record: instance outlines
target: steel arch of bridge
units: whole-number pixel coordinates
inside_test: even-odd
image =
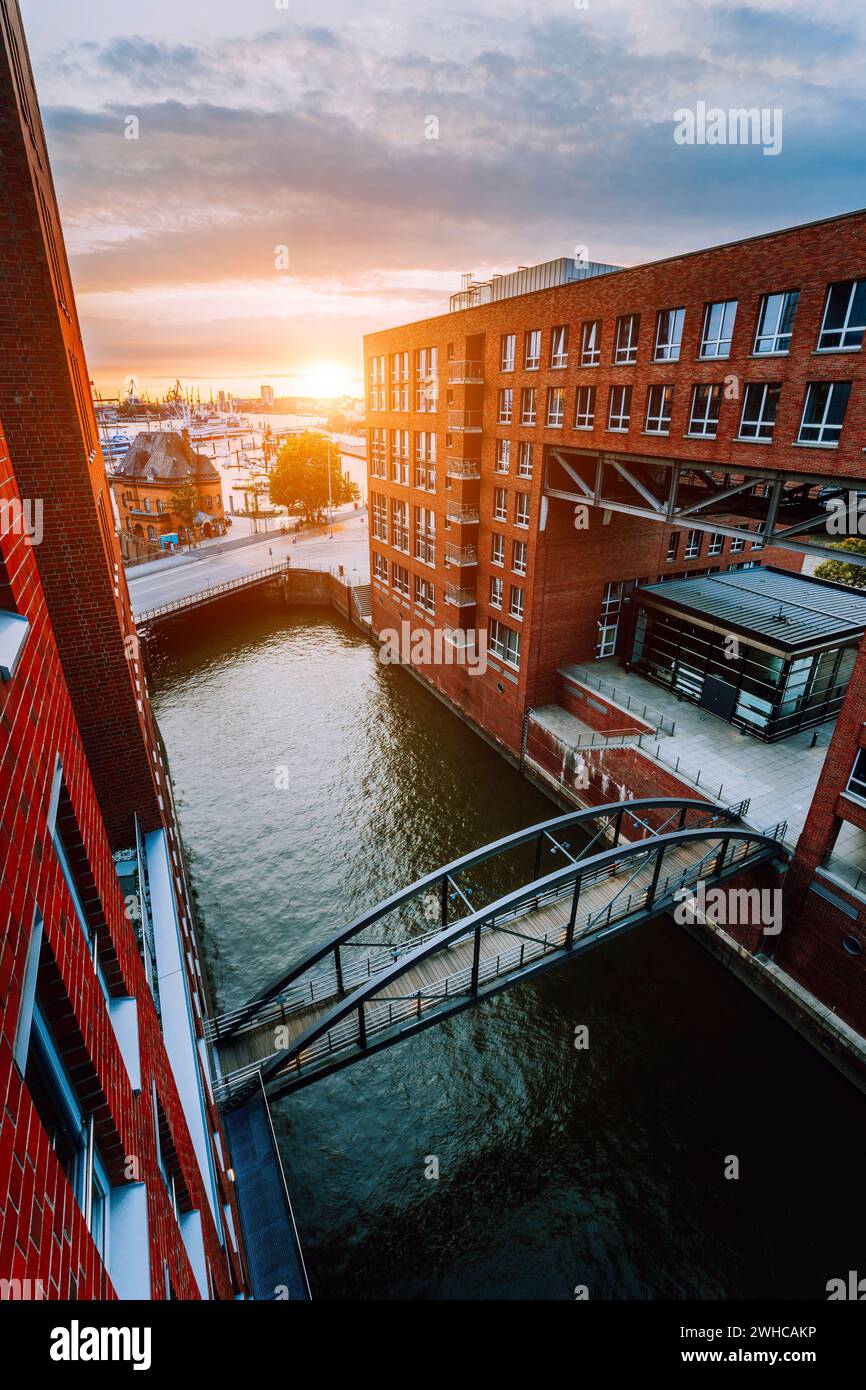
[[[214,1021],[214,1039],[222,1045],[257,1027],[263,1036],[278,1038],[287,990],[321,962],[334,958],[327,994],[291,1003],[296,1021],[310,1023],[281,1048],[276,1041],[261,1059],[233,1071],[220,1085],[223,1100],[240,1100],[259,1076],[274,1096],[295,1090],[436,1023],[516,983],[552,967],[674,906],[676,892],[712,875],[716,881],[783,854],[784,825],[767,832],[731,823],[744,813],[745,803],[732,809],[689,798],[648,798],[635,802],[618,802],[553,818],[484,847],[419,880],[350,923],[240,1010]],[[374,971],[352,988],[341,965],[341,951],[366,928],[412,898],[439,889],[443,920],[436,930],[410,940],[397,955],[390,946]],[[535,840],[535,874],[529,882],[449,925],[447,921],[448,890],[457,873]],[[601,829],[577,857],[562,845],[563,832],[601,818]],[[547,840],[572,862],[539,877],[541,850]],[[401,995],[401,983],[413,985],[436,957],[445,967],[439,976]],[[524,934],[519,927],[537,921],[540,913],[557,919],[544,936]],[[629,843],[618,843],[627,817],[649,835]],[[588,853],[603,833],[614,839],[610,849]],[[671,811],[656,834],[645,817]],[[691,830],[684,826],[691,813],[707,822]],[[485,957],[481,948],[491,942],[504,948]],[[599,908],[598,895],[611,889],[612,897]],[[666,860],[674,866],[663,879]],[[666,829],[676,819],[677,830]]]

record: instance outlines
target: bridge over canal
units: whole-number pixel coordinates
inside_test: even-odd
[[[311,951],[245,1005],[213,1019],[210,1026],[221,1068],[218,1093],[225,1106],[241,1103],[262,1084],[271,1098],[299,1089],[541,972],[567,961],[644,921],[672,910],[681,892],[703,880],[720,881],[784,857],[784,823],[763,831],[746,824],[747,801],[726,809],[711,801],[669,797],[617,802],[556,817],[487,845],[427,875],[375,906]]]

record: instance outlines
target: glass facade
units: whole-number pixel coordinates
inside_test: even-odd
[[[630,665],[647,678],[763,740],[774,741],[834,717],[841,707],[856,657],[856,642],[802,655],[775,652],[735,634],[715,631],[680,615],[642,606],[637,611]]]

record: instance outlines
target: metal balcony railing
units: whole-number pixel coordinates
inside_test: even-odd
[[[476,360],[454,360],[448,363],[449,371],[449,382],[453,384],[481,384],[484,380],[484,373],[483,362]]]
[[[467,607],[476,605],[476,592],[474,588],[447,584],[445,588],[445,597],[446,603],[459,607]]]
[[[453,457],[447,457],[447,477],[452,478],[467,480],[480,478],[480,459],[469,459]]]
[[[479,524],[478,506],[450,501],[449,500],[446,514],[449,521],[460,524]]]
[[[480,433],[482,429],[482,412],[478,410],[450,410],[448,414],[448,427],[450,431],[458,433]]]
[[[452,544],[445,544],[445,559],[446,565],[453,565],[459,567],[468,567],[477,565],[477,550],[475,546],[459,546]]]

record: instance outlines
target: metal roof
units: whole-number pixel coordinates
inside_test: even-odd
[[[670,607],[698,622],[752,636],[763,646],[771,646],[782,653],[802,651],[847,640],[858,640],[866,630],[866,592],[773,568],[758,568],[666,582],[639,587],[634,594],[636,601],[648,600],[653,607]]]

